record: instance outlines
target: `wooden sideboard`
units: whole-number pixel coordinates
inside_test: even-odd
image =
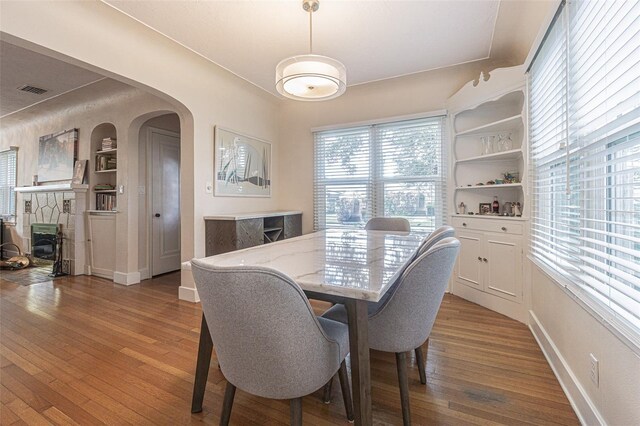
[[[281,240],[302,235],[301,211],[276,211],[274,212],[264,212],[222,215],[204,217],[206,238],[205,256],[210,256]]]

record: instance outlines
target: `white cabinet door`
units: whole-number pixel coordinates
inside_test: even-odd
[[[483,270],[482,254],[483,252],[483,241],[484,237],[483,233],[459,230],[457,237],[461,244],[461,248],[457,262],[457,279],[467,285],[481,289],[483,280],[482,274]]]
[[[111,213],[103,214],[88,214],[88,220],[90,259],[90,266],[91,274],[105,278],[112,279],[115,268],[115,259],[116,255],[115,244],[116,226],[115,215]]]
[[[519,302],[522,302],[522,238],[507,235],[488,233],[485,235],[483,261],[485,263],[484,278],[484,291],[503,298]]]

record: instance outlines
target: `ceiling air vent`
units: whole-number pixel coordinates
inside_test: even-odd
[[[19,86],[18,90],[39,95],[46,93],[47,91],[48,90],[29,85],[25,85],[20,87]]]

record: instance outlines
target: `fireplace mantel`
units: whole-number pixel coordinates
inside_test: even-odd
[[[48,192],[66,192],[70,191],[77,192],[87,192],[89,185],[85,184],[56,184],[52,185],[26,186],[21,187],[17,187],[13,190],[16,192],[23,193]]]

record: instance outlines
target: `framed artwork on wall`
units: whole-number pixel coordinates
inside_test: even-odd
[[[46,182],[70,180],[74,177],[74,163],[77,155],[78,135],[78,129],[72,129],[49,135],[39,137],[38,174],[38,182]]]
[[[267,197],[271,197],[271,143],[216,126],[214,130],[214,192],[216,196]]]

